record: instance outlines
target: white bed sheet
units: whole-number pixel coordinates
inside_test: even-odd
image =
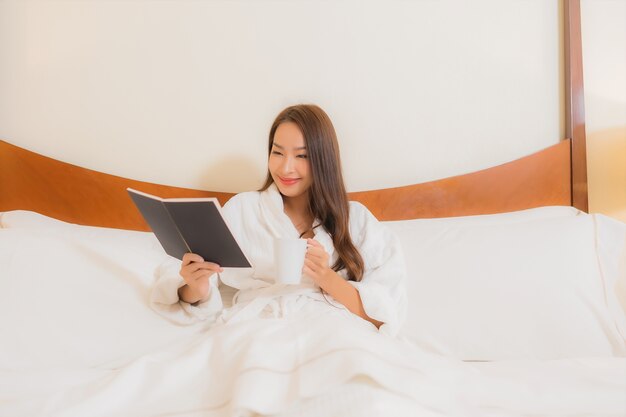
[[[498,388],[492,393],[482,393],[487,397],[480,406],[489,415],[508,415],[509,410],[524,410],[522,415],[535,416],[626,416],[626,358],[615,357],[550,360],[514,360],[487,362],[472,362],[471,366],[480,372],[482,376],[490,380],[489,386]],[[476,399],[480,398],[482,394],[476,394]]]
[[[154,271],[165,256],[151,234],[135,234],[122,241],[114,230],[108,239],[85,228],[74,233],[46,228],[0,230],[0,416],[229,416],[240,415],[321,416],[375,416],[379,415],[442,416],[626,416],[626,359],[612,357],[538,361],[463,362],[445,358],[406,342],[379,335],[370,325],[342,311],[314,304],[293,319],[258,319],[210,329],[205,323],[189,326],[174,326],[149,309],[147,300]]]

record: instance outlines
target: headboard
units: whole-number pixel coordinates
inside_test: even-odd
[[[549,205],[572,205],[587,212],[587,184],[580,20],[580,0],[564,0],[564,20],[566,137],[553,146],[512,162],[472,173],[409,186],[350,193],[350,199],[362,202],[381,220],[395,220],[497,213]],[[215,196],[224,204],[233,194],[189,189],[138,181],[94,171],[49,158],[0,140],[0,211],[21,209],[34,211],[72,223],[137,230],[149,230],[125,191],[129,187],[164,197],[190,197]]]

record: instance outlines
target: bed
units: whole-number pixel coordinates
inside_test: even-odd
[[[368,416],[389,415],[438,416],[626,416],[626,224],[601,215],[587,213],[586,174],[578,3],[565,1],[567,137],[551,147],[510,163],[473,173],[405,187],[351,193],[350,198],[364,203],[401,241],[410,274],[408,284],[408,318],[397,339],[361,329],[337,331],[332,314],[303,321],[260,320],[214,328],[205,320],[185,325],[169,322],[150,308],[151,285],[167,257],[126,194],[126,186],[165,197],[215,196],[224,204],[233,194],[179,188],[122,178],[71,165],[0,140],[0,416]],[[224,285],[219,289],[227,309],[234,292]]]

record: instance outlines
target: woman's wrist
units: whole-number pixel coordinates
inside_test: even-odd
[[[188,303],[193,304],[197,303],[202,300],[202,297],[197,294],[190,286],[186,284],[178,289],[178,295],[180,300]]]
[[[317,283],[320,287],[322,289],[326,292],[332,295],[333,291],[336,286],[337,280],[343,280],[339,274],[334,270],[329,268],[326,273],[322,275],[320,280]]]
[[[372,323],[378,328],[383,324],[383,323],[369,317],[365,311],[359,291],[336,272],[331,269],[330,272],[323,274],[321,280],[317,283],[324,291],[330,295],[337,301],[345,306],[351,312]]]

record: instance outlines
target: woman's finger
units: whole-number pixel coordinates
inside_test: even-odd
[[[305,259],[309,259],[321,265],[327,265],[328,263],[328,256],[326,253],[312,252],[307,252],[305,256]]]
[[[204,262],[204,259],[200,256],[194,253],[187,253],[183,255],[182,264],[184,266],[186,266],[194,262],[200,263]]]
[[[314,278],[316,274],[315,273],[309,266],[305,265],[303,268],[303,274],[308,276],[312,278]]]
[[[311,272],[315,273],[324,266],[320,265],[309,259],[305,259],[304,266],[310,270]]]
[[[210,262],[202,262],[200,265],[201,268],[212,270],[216,272],[221,272],[224,270],[218,264]]]
[[[306,255],[305,253],[305,258],[316,259],[323,259],[327,258],[327,255],[325,253],[321,252],[311,251],[307,251]]]
[[[195,271],[199,269],[211,270],[212,271],[218,272],[222,272],[223,270],[220,266],[214,263],[206,262],[192,262],[192,263],[181,268],[181,271],[186,271],[184,272],[190,273]]]
[[[214,273],[214,271],[204,270],[199,270],[189,275],[189,279],[191,282],[208,277],[212,276]]]
[[[321,243],[314,239],[309,238],[308,240],[307,238],[307,245],[313,246],[316,247],[324,247],[321,244]]]
[[[304,258],[304,268],[311,270],[313,270],[315,264],[309,259]]]

